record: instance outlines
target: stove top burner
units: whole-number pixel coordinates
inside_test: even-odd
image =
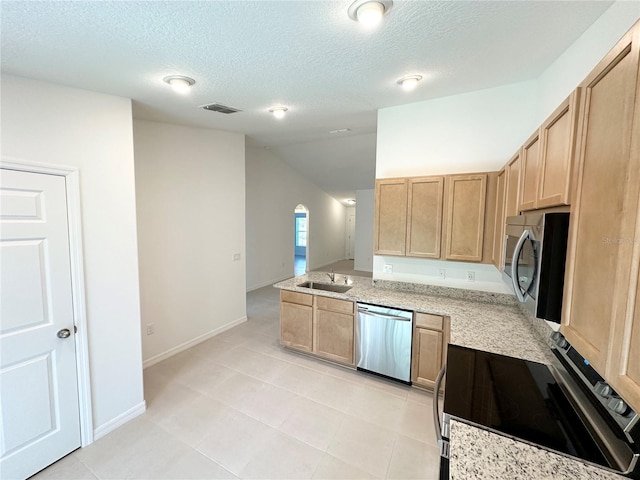
[[[448,353],[444,406],[444,412],[449,415],[507,435],[600,465],[611,468],[611,466],[546,365],[491,353],[450,345]]]

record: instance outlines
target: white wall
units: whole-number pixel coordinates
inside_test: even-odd
[[[308,257],[308,270],[315,269],[345,258],[345,221],[346,207],[298,174],[270,152],[264,149],[246,146],[246,228],[247,242],[246,253],[247,271],[247,290],[249,291],[293,276],[294,238],[294,208],[301,203],[309,210]]]
[[[611,49],[631,26],[640,19],[640,1],[617,1],[552,64],[542,74],[537,81],[538,98],[537,123],[542,123],[591,71],[595,66]]]
[[[2,155],[39,163],[79,167],[80,177],[87,324],[88,332],[94,429],[102,435],[126,416],[144,410],[143,395],[139,295],[131,100],[74,89],[3,74],[1,82]]]
[[[373,231],[374,209],[374,197],[375,191],[373,190],[356,190],[356,207],[357,211],[356,220],[355,252],[354,267],[355,270],[373,272]]]
[[[497,170],[512,155],[537,127],[535,120],[535,100],[536,82],[523,82],[509,85],[395,107],[385,108],[378,111],[378,127],[376,165],[376,178],[383,178],[451,173],[460,173]]]
[[[200,128],[187,127],[141,120],[134,120],[134,134],[142,319],[143,357],[147,366],[246,320],[245,275],[245,216],[244,135]],[[147,324],[154,324],[154,334],[146,335]],[[241,254],[239,261],[232,260],[235,253]]]

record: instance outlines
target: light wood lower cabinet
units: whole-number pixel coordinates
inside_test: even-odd
[[[450,322],[448,317],[444,317],[433,315],[420,313],[416,313],[413,336],[412,363],[412,382],[417,385],[432,389],[435,387],[435,381],[438,373],[444,364],[446,352],[446,347],[449,341],[450,331]]]
[[[281,344],[286,347],[313,354],[337,362],[354,365],[354,303],[350,301],[281,290],[280,318],[281,332]]]
[[[354,365],[354,302],[347,301],[326,297],[316,296],[314,323],[313,352],[317,355],[334,361]]]
[[[291,303],[290,300],[297,301],[308,301],[312,302],[312,295],[298,294],[294,296],[287,295],[295,292],[281,291],[280,319],[281,335],[281,345],[306,352],[312,352],[313,348],[313,307],[307,304]]]

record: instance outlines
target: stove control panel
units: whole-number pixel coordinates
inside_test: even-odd
[[[626,432],[640,424],[640,415],[632,410],[629,406],[616,392],[591,366],[588,360],[581,356],[579,352],[572,347],[560,332],[553,332],[550,338],[553,351],[566,369],[570,369],[581,382],[593,393],[592,398],[599,403],[608,411],[611,418]]]

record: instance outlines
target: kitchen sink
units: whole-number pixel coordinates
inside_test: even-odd
[[[353,286],[334,284],[321,283],[317,282],[307,281],[298,285],[298,287],[316,289],[334,292],[339,293],[344,293],[351,289]]]

